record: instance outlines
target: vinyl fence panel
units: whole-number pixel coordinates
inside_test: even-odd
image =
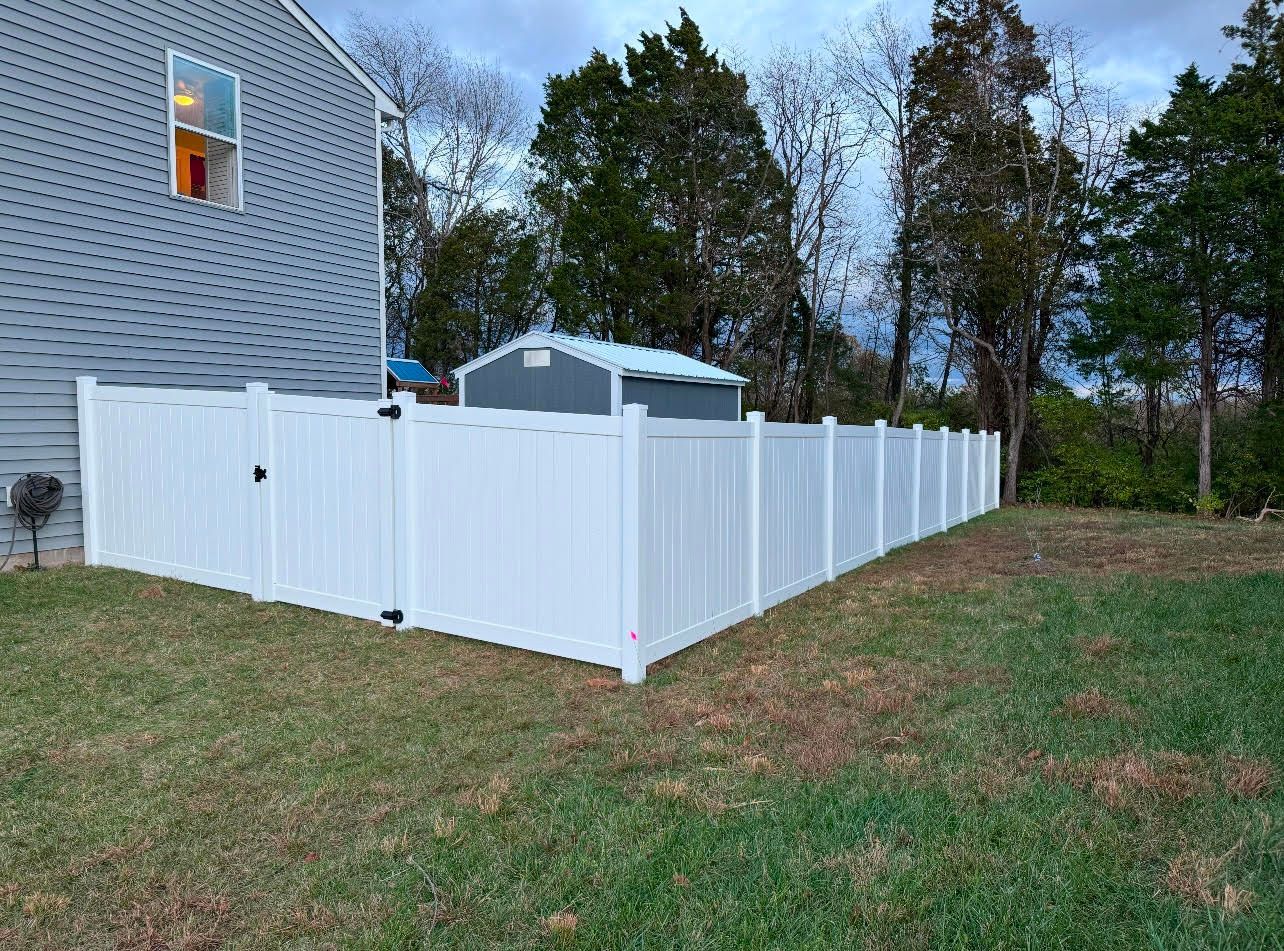
[[[647,663],[668,655],[752,615],[752,428],[750,423],[647,418],[642,461],[640,554],[641,602],[640,636],[644,638],[643,655]]]
[[[877,432],[875,427],[839,425],[835,434],[835,550],[836,572],[842,573],[877,557],[879,552],[878,519],[879,496]]]
[[[916,463],[917,445],[913,430],[888,428],[886,432],[884,491],[883,497],[884,517],[885,551],[913,541],[913,504],[914,470]]]
[[[127,387],[92,387],[94,422],[91,432],[81,434],[95,498],[85,559],[91,564],[110,565],[247,593],[252,587],[252,555],[249,530],[252,462],[249,450],[246,393]]]
[[[948,433],[948,456],[946,482],[948,487],[946,495],[947,527],[953,527],[965,520],[964,502],[960,489],[966,476],[965,435],[961,433]]]
[[[759,412],[742,422],[647,418],[645,407],[629,405],[619,417],[418,405],[405,393],[390,403],[276,395],[258,383],[239,393],[100,386],[84,377],[78,387],[87,560],[188,580],[392,624],[421,627],[615,667],[633,683],[644,678],[646,666],[896,547],[961,522],[999,503],[999,436],[859,426],[766,423]]]
[[[802,424],[767,423],[763,426],[761,486],[761,548],[760,552],[762,604],[767,608],[824,581],[826,572],[825,483],[825,434],[822,427]]]
[[[919,538],[944,530],[943,498],[944,472],[941,449],[945,437],[941,432],[924,431],[922,435],[922,453],[919,496],[920,514]]]
[[[412,426],[408,507],[415,530],[409,540],[409,589],[399,600],[408,624],[612,666],[620,665],[620,417],[413,405],[398,425]]]
[[[372,401],[272,395],[270,399],[271,446],[267,483],[271,496],[271,547],[273,593],[276,599],[374,620],[393,604],[392,578],[393,524],[390,420],[377,414],[381,404]]]
[[[967,496],[968,518],[974,517],[984,512],[985,467],[987,459],[987,434],[983,431],[970,439],[968,446],[968,481]]]

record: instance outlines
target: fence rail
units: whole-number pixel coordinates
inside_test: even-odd
[[[951,527],[999,505],[999,435],[866,426],[767,423],[760,412],[740,422],[648,418],[644,406],[627,406],[619,417],[418,405],[409,393],[384,402],[276,395],[260,383],[232,393],[104,386],[87,377],[77,380],[88,560],[403,626],[416,626],[620,668],[635,683],[650,664],[901,545]]]

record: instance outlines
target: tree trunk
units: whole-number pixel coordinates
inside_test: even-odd
[[[1199,366],[1199,439],[1198,494],[1201,500],[1212,493],[1212,430],[1216,392],[1216,379],[1214,371],[1214,320],[1210,306],[1206,301],[1201,303],[1201,324]]]
[[[937,409],[943,408],[946,394],[949,376],[952,366],[957,339],[957,331],[951,330],[947,352],[936,401]]]
[[[886,401],[895,405],[897,409],[891,422],[893,426],[899,424],[899,414],[904,402],[904,392],[907,386],[910,357],[910,342],[912,311],[912,266],[909,228],[902,223],[899,238],[899,270],[898,307],[892,356],[889,369]]]
[[[1262,403],[1268,404],[1278,400],[1284,400],[1284,302],[1272,300],[1267,307],[1264,332],[1262,374]]]

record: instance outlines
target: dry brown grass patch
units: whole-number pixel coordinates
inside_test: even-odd
[[[898,775],[906,776],[915,774],[922,763],[920,754],[904,752],[884,754],[883,761],[889,772]]]
[[[1236,757],[1228,757],[1223,764],[1224,778],[1224,785],[1228,792],[1245,799],[1263,799],[1270,795],[1276,784],[1277,773],[1273,763],[1263,759],[1248,759]]]
[[[69,866],[69,874],[78,875],[90,869],[104,865],[115,865],[125,860],[139,855],[151,849],[154,841],[149,837],[145,837],[138,841],[130,844],[109,846],[82,860],[72,862]]]
[[[690,797],[690,791],[685,781],[676,779],[665,778],[655,784],[652,790],[653,794],[659,798],[674,801],[684,800]]]
[[[1240,888],[1228,882],[1219,882],[1228,859],[1235,849],[1221,856],[1216,856],[1187,849],[1183,850],[1168,863],[1164,883],[1165,888],[1188,904],[1206,908],[1219,907],[1226,916],[1234,916],[1247,911],[1255,897],[1251,891]]]
[[[149,600],[160,599],[165,597],[165,591],[159,584],[153,584],[143,588],[137,592],[138,599]]]
[[[231,921],[231,901],[223,895],[197,890],[171,882],[153,882],[148,887],[146,896],[117,914],[113,920],[118,930],[116,946],[119,951],[211,951],[222,946]]]
[[[512,786],[511,781],[508,777],[501,774],[494,774],[485,785],[467,791],[460,796],[458,801],[462,805],[474,808],[483,815],[492,816],[499,812]]]
[[[544,929],[557,940],[564,942],[572,940],[578,925],[578,918],[573,912],[563,911],[541,919],[541,923]]]
[[[1078,642],[1080,649],[1086,656],[1096,659],[1104,657],[1117,651],[1121,646],[1121,641],[1110,635],[1106,634],[1091,638],[1081,638]]]
[[[1072,719],[1091,718],[1113,718],[1130,719],[1134,714],[1132,707],[1125,703],[1106,696],[1095,687],[1066,697],[1055,713]]]
[[[1077,788],[1089,790],[1104,802],[1108,808],[1115,809],[1137,804],[1147,798],[1180,801],[1207,791],[1209,787],[1205,765],[1197,758],[1177,753],[1155,753],[1153,763],[1133,750],[1112,756],[1088,760],[1076,763],[1050,756],[1042,763],[1041,772],[1046,781],[1068,782]]]

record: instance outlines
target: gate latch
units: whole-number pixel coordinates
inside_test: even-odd
[[[387,407],[383,407],[377,410],[377,414],[382,417],[386,417],[395,420],[400,419],[402,412],[400,405],[394,404]]]
[[[267,478],[267,470],[260,465],[255,465],[253,472],[254,483],[259,483],[263,481]]]

